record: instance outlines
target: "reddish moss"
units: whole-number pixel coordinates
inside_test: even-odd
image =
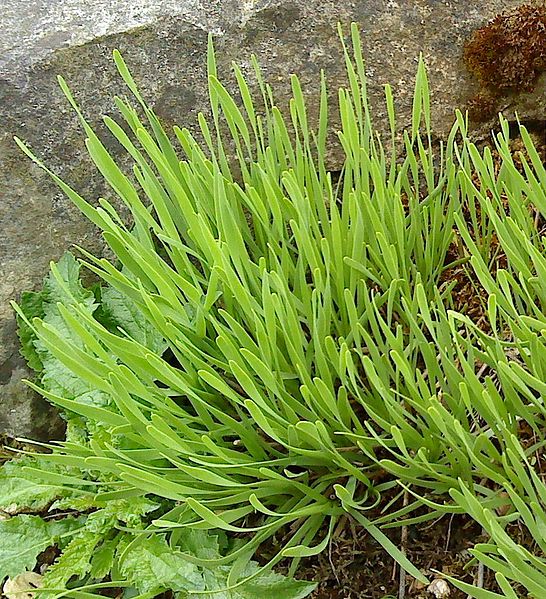
[[[498,96],[487,91],[477,94],[467,101],[466,106],[470,119],[476,122],[484,122],[496,116],[498,111],[499,100]]]
[[[494,94],[503,93],[509,90],[531,90],[540,72],[546,69],[546,6],[535,6],[524,4],[516,9],[496,16],[490,23],[475,32],[465,46],[464,57],[469,70],[476,75],[480,82]]]

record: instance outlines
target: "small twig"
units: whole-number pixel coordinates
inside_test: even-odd
[[[477,583],[477,587],[479,588],[483,588],[484,586],[484,577],[485,569],[484,565],[481,561],[478,565]]]
[[[331,538],[328,545],[328,561],[335,578],[338,585],[340,584],[340,580],[337,571],[337,569],[334,563],[332,556],[332,548],[333,538]]]
[[[479,561],[478,566],[476,581],[476,587],[482,589],[484,588],[485,574],[485,568],[483,563]],[[472,599],[472,595],[468,595],[466,599]],[[482,533],[486,535],[486,531],[482,529]]]
[[[404,599],[406,591],[406,572],[402,565],[400,565],[399,576],[399,580],[398,599]],[[404,525],[401,530],[401,537],[400,546],[402,554],[406,557],[406,550],[408,535],[408,529],[407,525]],[[409,503],[409,495],[407,489],[404,493],[403,504],[405,508]]]
[[[489,366],[488,364],[483,364],[476,375],[477,380],[478,378],[479,380]]]
[[[332,547],[334,540],[338,538],[342,533],[345,529],[348,521],[350,522],[351,526],[351,530],[353,534],[353,549],[355,545],[355,536],[356,532],[353,525],[352,521],[349,521],[347,516],[343,515],[338,522],[334,530],[331,538],[328,545],[328,558],[329,564],[336,580],[339,586],[340,582],[336,565],[334,563],[332,553]]]
[[[446,538],[445,549],[444,547],[444,552],[447,553],[450,541],[452,524],[455,514],[453,513],[450,518],[449,520]]]
[[[476,587],[482,589],[484,588],[484,565],[481,561],[478,565],[478,568],[476,582]],[[467,599],[473,599],[473,595],[469,595],[468,594]]]

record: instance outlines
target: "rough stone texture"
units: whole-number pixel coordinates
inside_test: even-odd
[[[10,299],[17,298],[22,290],[38,287],[50,260],[56,259],[74,242],[100,252],[103,247],[95,231],[49,180],[47,176],[23,157],[12,141],[14,133],[27,141],[39,156],[86,197],[93,199],[110,193],[91,167],[77,122],[57,86],[56,74],[63,74],[90,120],[97,123],[101,113],[115,114],[111,96],[124,91],[110,59],[113,48],[120,48],[143,92],[167,126],[176,123],[191,127],[199,110],[206,109],[205,51],[208,31],[215,32],[220,75],[227,79],[232,59],[249,71],[249,55],[255,52],[268,80],[277,88],[281,106],[288,93],[287,73],[298,73],[313,107],[321,68],[325,70],[332,89],[345,80],[335,23],[357,21],[361,28],[371,98],[379,130],[386,122],[381,86],[389,81],[395,89],[401,129],[410,122],[412,89],[417,57],[422,51],[429,69],[433,99],[433,120],[437,134],[443,136],[451,124],[454,107],[460,107],[478,88],[462,64],[462,45],[472,31],[503,10],[522,3],[509,0],[484,0],[480,2],[427,0],[359,0],[347,3],[336,0],[86,0],[3,0],[0,16],[0,190],[0,380],[0,431],[42,437],[54,434],[55,420],[43,402],[25,390],[20,380],[25,367],[19,356]],[[505,100],[505,111],[511,116],[518,105],[521,118],[545,119],[545,86],[542,80],[541,93],[516,95]],[[340,156],[334,145],[330,157],[332,169],[340,166]]]

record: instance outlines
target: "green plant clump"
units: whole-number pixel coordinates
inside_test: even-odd
[[[325,164],[329,112],[326,84],[322,79],[318,126],[311,127],[298,77],[293,76],[289,116],[285,119],[255,64],[260,110],[239,68],[234,66],[242,108],[219,81],[211,41],[207,60],[213,127],[200,115],[203,146],[185,129],[173,129],[182,156],[141,96],[121,56],[115,53],[115,64],[138,105],[115,98],[123,125],[106,116],[105,125],[134,161],[133,173],[123,173],[82,115],[62,78],[61,87],[82,121],[88,152],[114,193],[133,216],[130,228],[106,198],[94,207],[52,173],[54,180],[100,230],[118,261],[96,258],[81,248],[86,267],[98,275],[103,286],[90,293],[55,266],[49,282],[62,296],[33,314],[22,304],[19,310],[29,361],[43,371],[39,392],[71,416],[68,441],[52,445],[31,469],[36,480],[103,509],[89,514],[84,534],[93,535],[95,514],[113,523],[94,557],[71,567],[81,584],[100,585],[102,577],[131,582],[129,563],[152,563],[148,555],[168,550],[185,564],[195,590],[154,572],[160,586],[138,581],[138,591],[145,594],[173,588],[181,597],[242,590],[285,558],[293,576],[301,559],[325,551],[342,517],[362,526],[416,579],[427,580],[380,529],[466,511],[484,528],[490,540],[473,548],[473,556],[495,571],[500,594],[452,581],[477,599],[516,598],[520,588],[538,599],[546,586],[545,485],[534,466],[544,447],[546,348],[546,261],[542,228],[546,214],[546,172],[525,128],[519,127],[526,151],[516,166],[510,150],[508,123],[503,120],[495,142],[498,161],[488,148],[480,152],[468,138],[466,120],[459,112],[447,142],[433,145],[430,124],[430,96],[423,61],[417,73],[411,126],[398,141],[392,90],[384,87],[391,135],[386,147],[375,134],[367,100],[365,71],[357,28],[352,28],[352,53],[344,44],[349,86],[338,90],[344,167],[335,184]],[[460,303],[448,274],[460,267],[474,283],[483,307],[479,321]],[[373,520],[368,516],[386,494],[413,497],[407,506],[391,509]],[[511,522],[527,529],[537,545],[535,552],[518,544],[506,530]],[[278,549],[262,569],[249,561],[267,541]],[[192,550],[194,539],[208,531],[207,539],[227,534],[208,551]],[[120,529],[134,536],[119,550],[111,546]],[[206,587],[205,572],[222,572],[222,583]],[[306,596],[313,588],[307,585],[276,597]],[[115,569],[107,570],[97,556],[107,554]],[[49,584],[62,590],[70,577]],[[69,544],[59,560],[72,559]]]
[[[154,494],[115,494],[119,489],[118,480],[91,462],[85,466],[78,462],[56,461],[53,455],[38,454],[8,461],[0,471],[0,510],[10,518],[0,521],[0,581],[8,576],[25,587],[25,570],[33,570],[40,554],[53,544],[61,553],[40,580],[40,592],[50,598],[70,592],[79,597],[105,587],[124,589],[125,598],[153,597],[167,590],[175,592],[180,599],[197,599],[205,594],[213,599],[273,599],[280,596],[287,599],[301,599],[314,589],[315,584],[290,579],[268,571],[261,571],[257,563],[249,562],[241,574],[246,580],[227,596],[221,590],[226,588],[229,567],[215,563],[238,545],[221,530],[209,534],[206,530],[181,530],[175,535],[149,532],[151,521],[173,509],[174,502]],[[28,324],[29,319],[39,317],[44,324],[62,332],[63,338],[83,348],[83,344],[65,323],[61,313],[63,304],[76,304],[113,334],[128,335],[153,351],[164,353],[167,344],[147,321],[134,303],[111,287],[98,284],[87,290],[80,282],[80,266],[72,254],[66,253],[45,281],[42,292],[24,292],[21,301],[20,335],[23,353],[36,372],[43,392],[62,395],[65,401],[76,402],[90,411],[113,410],[111,398],[77,375],[52,353]],[[131,449],[132,445],[109,421],[99,422],[60,406],[67,423],[67,447],[72,444],[89,449],[97,444]]]

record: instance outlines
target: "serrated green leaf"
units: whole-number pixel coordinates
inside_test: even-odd
[[[65,518],[61,520],[45,520],[37,516],[19,515],[5,520],[0,520],[0,580],[7,576],[14,577],[26,570],[32,570],[35,566],[37,556],[48,547],[59,542],[62,536],[83,526],[82,519],[72,518]]]
[[[30,457],[22,457],[5,462],[0,469],[0,509],[11,514],[15,514],[22,511],[41,512],[56,500],[64,496],[73,495],[71,491],[58,486],[41,483],[33,476],[23,470],[25,466],[37,466],[38,459]]]
[[[222,555],[222,550],[225,549],[227,544],[225,534],[220,531],[216,534],[207,531],[187,529],[182,529],[176,533],[176,548],[183,553],[188,553],[198,558],[206,560],[213,560]]]
[[[107,287],[101,290],[101,297],[100,310],[96,317],[99,321],[111,331],[116,333],[121,329],[127,333],[131,338],[158,354],[161,355],[166,347],[166,342],[156,329],[144,316],[142,312],[130,298],[111,287]]]
[[[315,589],[317,584],[312,582],[295,580],[291,578],[283,576],[272,571],[265,571],[255,576],[250,580],[230,590],[225,590],[205,595],[211,599],[279,599],[302,599],[310,595]],[[226,588],[230,567],[224,566],[218,566],[217,568],[203,571],[207,591]],[[257,563],[251,561],[242,573],[240,578],[247,578],[255,574],[260,569]],[[204,596],[190,593],[187,599],[203,599]]]
[[[36,337],[34,332],[29,324],[17,314],[18,334],[21,344],[21,354],[26,360],[29,367],[36,372],[41,372],[44,368],[39,354],[36,349],[35,344]],[[23,292],[20,299],[19,306],[29,322],[34,318],[44,318],[44,312],[43,304],[47,301],[48,293],[43,290],[40,292]]]
[[[135,497],[128,500],[123,500],[109,501],[105,506],[89,515],[86,524],[86,529],[96,532],[101,532],[105,533],[111,530],[119,521],[134,529],[138,529],[143,527],[142,517],[158,508],[159,505],[142,497]],[[98,503],[94,504],[98,507]]]
[[[182,554],[171,549],[163,536],[156,534],[155,535],[138,539],[124,551],[119,564],[121,574],[142,593],[165,589],[181,592],[186,592],[205,589],[203,577],[196,565],[186,560]]]
[[[89,531],[90,530],[84,530],[74,536],[70,542],[64,549],[60,557],[47,570],[44,576],[42,585],[45,589],[49,588],[54,589],[63,589],[70,579],[74,577],[81,578],[85,576],[91,568],[91,561],[96,547],[102,539],[102,534]]]
[[[118,535],[112,539],[104,541],[94,553],[91,562],[90,576],[95,579],[100,580],[106,577],[111,571],[113,565],[115,552],[121,535]]]
[[[44,282],[44,292],[47,293],[47,303],[54,304],[58,302],[69,303],[71,299],[91,307],[94,303],[94,297],[92,291],[85,289],[80,278],[80,265],[71,252],[65,252],[58,262],[53,265],[54,271],[49,274]]]

